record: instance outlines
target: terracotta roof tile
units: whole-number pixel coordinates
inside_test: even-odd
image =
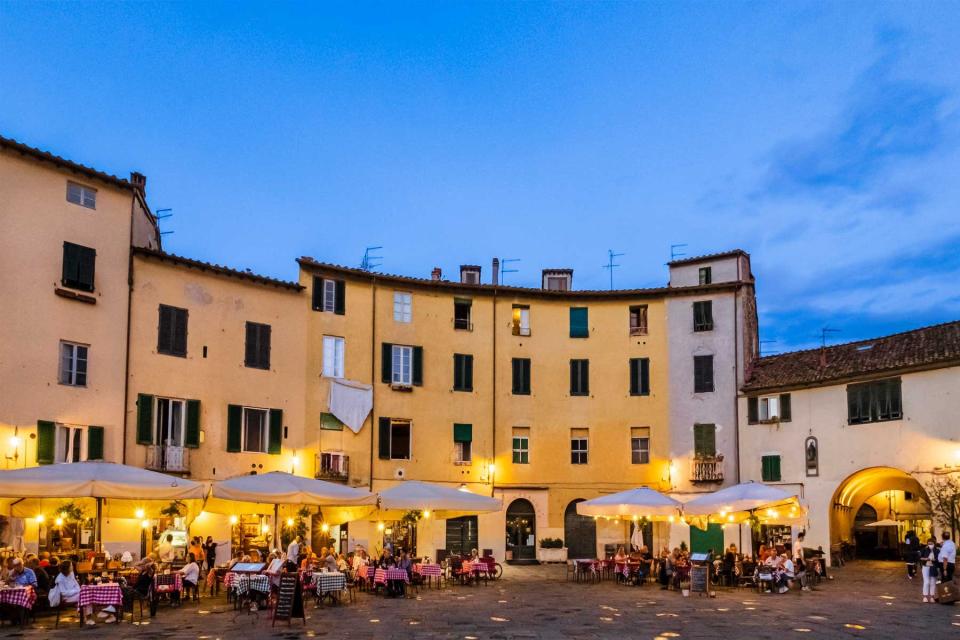
[[[760,358],[754,364],[750,378],[744,386],[744,391],[820,386],[857,378],[901,371],[929,369],[960,364],[960,320],[877,338]]]
[[[305,288],[298,283],[286,281],[256,274],[249,271],[239,270],[215,264],[192,259],[161,251],[139,247],[134,247],[132,252],[136,255],[152,258],[200,270],[207,271],[234,278],[246,280],[259,284],[269,285],[298,292]]]
[[[42,161],[46,161],[88,177],[102,181],[127,190],[136,191],[137,189],[130,181],[98,170],[94,168],[60,157],[50,152],[39,149],[13,139],[0,136],[0,148],[10,149]]]

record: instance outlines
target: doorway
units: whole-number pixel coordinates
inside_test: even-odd
[[[564,520],[564,543],[567,548],[568,558],[575,559],[592,559],[597,557],[596,540],[596,523],[592,517],[577,514],[576,505],[584,499],[575,499],[569,503],[565,511]]]
[[[527,499],[516,499],[509,506],[506,512],[506,550],[512,554],[512,561],[536,561],[536,514],[533,506]]]

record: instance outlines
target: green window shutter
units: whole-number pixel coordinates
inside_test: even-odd
[[[344,426],[344,425],[334,414],[323,412],[321,415],[321,421],[320,428],[326,430],[331,430],[342,431]]]
[[[67,242],[63,242],[62,282],[66,287],[77,283],[79,270],[79,264],[80,260],[79,253],[76,249],[77,245]]]
[[[335,280],[335,287],[334,313],[338,315],[345,315],[345,281],[341,280]]]
[[[103,460],[104,440],[104,428],[100,426],[89,426],[87,430],[87,443],[88,447],[87,456],[87,460]]]
[[[781,458],[778,454],[778,456],[773,456],[772,470],[772,474],[773,480],[779,482],[781,479],[781,470],[780,468]]]
[[[649,395],[650,391],[649,358],[640,358],[640,395]]]
[[[454,442],[472,442],[472,424],[454,423],[453,428],[454,434]]]
[[[779,395],[780,401],[779,400],[780,408],[780,422],[787,422],[791,421],[791,395],[787,393]]]
[[[756,397],[748,397],[748,424],[755,424],[759,422],[759,399]]]
[[[390,459],[390,440],[391,422],[389,417],[379,417],[379,434],[378,451],[378,457],[381,459]]]
[[[269,423],[268,454],[277,455],[281,453],[283,433],[283,411],[280,409],[269,409]]]
[[[708,457],[716,455],[715,432],[715,424],[694,424],[694,448],[695,454]]]
[[[240,452],[242,447],[242,430],[243,410],[241,405],[228,405],[227,418],[227,439],[226,450],[229,452]]]
[[[516,358],[512,358],[512,394],[521,394],[523,389],[522,382],[522,359]]]
[[[42,465],[45,464],[51,464],[54,462],[55,450],[55,440],[56,426],[54,422],[50,421],[37,421],[37,463]]]
[[[382,378],[382,382],[387,383],[392,383],[392,344],[388,343],[382,343],[381,370]]]
[[[473,355],[466,355],[465,360],[464,379],[465,385],[465,389],[469,391],[473,391]]]
[[[191,448],[198,448],[200,443],[200,400],[188,400],[186,410],[186,429],[184,441],[185,446]]]
[[[569,311],[570,317],[570,338],[585,338],[589,336],[588,321],[588,307],[571,307]]]
[[[777,482],[781,480],[781,474],[780,465],[781,459],[779,455],[769,455],[765,456],[762,456],[762,480],[765,482]]]
[[[630,395],[639,395],[639,358],[631,358],[629,361],[629,375],[630,379],[629,381]]]
[[[423,382],[423,348],[419,346],[415,346],[413,349],[412,383],[417,386],[422,386]]]
[[[153,444],[153,416],[152,418],[154,396],[146,394],[138,394],[137,405],[137,444]]]

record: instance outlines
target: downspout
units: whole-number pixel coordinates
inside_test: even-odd
[[[371,420],[370,439],[369,462],[369,490],[373,492],[374,462],[374,434],[376,430],[375,405],[376,375],[376,349],[377,345],[376,340],[376,276],[373,276],[372,285],[371,337],[371,386],[372,390],[370,420]]]
[[[491,456],[494,471],[490,471],[491,491],[491,498],[495,493],[495,465],[496,461],[497,405],[497,393],[496,388],[497,376],[497,284],[495,282],[493,292],[493,309],[492,320],[493,324],[492,341],[492,383],[492,452]]]
[[[734,444],[737,464],[735,478],[738,485],[741,480],[741,458],[739,446],[739,393],[740,389],[739,384],[739,365],[740,339],[738,327],[738,302],[740,289],[739,285],[734,294],[734,314],[735,349],[734,353],[735,369],[734,418],[735,418],[734,439]],[[743,550],[743,532],[741,524],[738,528],[739,540],[738,549]],[[740,282],[741,278],[741,262],[739,258],[737,260],[737,281]]]
[[[128,259],[128,293],[126,327],[124,381],[123,406],[122,439],[121,463],[126,464],[128,425],[128,415],[127,406],[129,395],[129,381],[130,359],[132,305],[133,280],[133,233],[136,197],[134,193],[131,202],[131,210],[129,230]]]

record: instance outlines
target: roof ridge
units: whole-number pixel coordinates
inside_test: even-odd
[[[99,179],[119,187],[136,191],[137,187],[127,179],[66,158],[6,136],[0,135],[0,147],[8,147],[22,153],[30,155],[40,160],[45,160],[85,174],[89,177]]]
[[[218,272],[224,275],[246,279],[261,283],[300,291],[305,288],[297,282],[285,280],[255,273],[252,271],[244,270],[195,259],[164,251],[145,247],[133,247],[133,253],[142,255],[175,261],[189,267],[194,267]]]

